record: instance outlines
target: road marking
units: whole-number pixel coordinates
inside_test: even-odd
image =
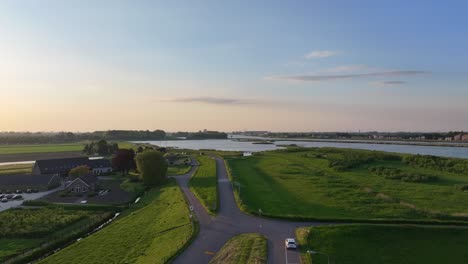
[[[286,247],[284,247],[285,252],[285,256],[286,262],[284,263],[288,264],[288,256]]]
[[[203,252],[208,255],[214,255],[215,253],[216,252],[207,251]]]

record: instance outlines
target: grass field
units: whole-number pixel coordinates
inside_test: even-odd
[[[348,264],[372,264],[376,263],[387,264],[427,264],[450,263],[468,263],[468,229],[464,228],[406,226],[386,225],[341,225],[339,226],[327,226],[308,228],[301,228],[296,231],[298,240],[304,263],[325,264],[327,260],[326,256],[317,254],[310,256],[304,252],[309,249],[329,254],[333,263]]]
[[[112,224],[98,232],[68,247],[45,259],[40,263],[102,263],[103,259],[107,263],[165,263],[175,254],[190,240],[193,230],[189,216],[189,211],[182,194],[174,180],[170,180],[170,182],[159,188],[153,188],[142,197],[139,203],[134,205],[132,209],[125,211],[123,215]]]
[[[385,153],[367,151],[329,148],[330,149],[298,149],[294,151],[280,151],[264,152],[253,157],[228,159],[228,163],[235,181],[241,182],[241,190],[242,208],[253,213],[261,208],[265,216],[304,219],[430,219],[452,219],[466,220],[468,215],[468,193],[455,188],[461,184],[468,184],[468,175],[413,167],[400,160],[372,160],[359,164],[350,163],[344,165],[352,167],[337,170],[331,166],[332,162],[341,166],[344,163],[334,162],[345,156],[362,156],[378,154],[385,156]],[[391,168],[397,168],[405,172],[424,174],[438,177],[438,181],[428,182],[407,182],[400,180],[389,179],[372,173],[369,169],[376,166],[383,166]]]
[[[4,175],[23,174],[27,174],[31,173],[33,164],[16,164],[14,165],[1,165],[0,168],[0,175]]]
[[[38,246],[43,240],[41,239],[34,239],[14,238],[0,238],[0,260],[5,257],[11,256],[23,251],[24,250]]]
[[[258,264],[267,263],[267,241],[265,237],[259,234],[251,233],[246,234],[242,234],[234,237],[229,240],[215,256],[210,262],[210,264]]]
[[[209,156],[205,155],[201,155],[197,157],[199,165],[198,169],[192,177],[189,184],[192,191],[198,198],[210,213],[215,213],[217,210],[218,199],[217,186],[216,161]]]
[[[169,165],[167,174],[170,176],[182,175],[188,173],[191,169],[192,168],[191,166],[183,165],[179,165],[177,166],[170,166]]]
[[[97,222],[109,213],[98,211],[66,210],[58,205],[52,207],[43,207],[32,209],[12,209],[4,211],[0,213],[0,262],[9,257],[25,250],[33,249],[51,241],[56,241],[63,238],[64,239],[78,230],[82,230],[87,225]]]
[[[31,153],[36,153],[59,152],[82,151],[84,145],[80,143],[74,144],[48,144],[26,145],[0,145],[0,154],[10,154]]]

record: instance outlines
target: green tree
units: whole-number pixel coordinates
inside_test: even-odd
[[[164,183],[167,178],[167,172],[168,166],[166,161],[163,157],[162,153],[153,150],[149,150],[138,154],[136,158],[136,162],[138,170],[141,174],[141,177],[145,185],[158,185]]]
[[[84,165],[83,166],[79,166],[74,168],[70,170],[69,175],[72,178],[76,178],[80,177],[85,176],[91,173],[90,168],[88,166]]]

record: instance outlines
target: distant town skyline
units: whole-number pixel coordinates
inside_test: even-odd
[[[69,1],[7,1],[0,1],[0,131],[69,131],[78,132],[117,129],[135,130],[196,131],[205,129],[222,131],[265,130],[276,132],[375,131],[395,132],[402,131],[435,132],[468,131],[468,34],[466,10],[468,3],[461,1],[296,1],[292,4],[284,1],[200,1]]]

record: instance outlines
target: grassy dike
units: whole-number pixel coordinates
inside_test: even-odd
[[[355,225],[324,226],[308,228],[300,228],[296,230],[296,234],[301,252],[302,263],[327,264],[327,257],[320,254],[310,255],[305,251],[312,250],[329,254],[331,263],[350,264],[358,263],[365,264],[372,264],[376,263],[387,264],[399,263],[404,264],[426,264],[449,263],[468,263],[468,255],[465,251],[468,247],[468,229],[459,227],[438,227],[403,225]]]
[[[210,264],[262,264],[267,263],[267,239],[263,236],[259,234],[253,233],[249,233],[247,234],[242,234],[234,237],[230,239],[214,257],[210,262]]]
[[[200,155],[196,157],[199,165],[196,171],[192,177],[189,184],[190,188],[200,201],[210,214],[215,214],[218,208],[218,189],[217,182],[216,161],[210,156],[204,155]]]
[[[189,217],[189,211],[184,197],[175,180],[171,179],[167,184],[150,190],[142,197],[138,204],[133,205],[131,209],[124,212],[120,218],[102,230],[54,254],[39,263],[100,263],[104,260],[108,263],[167,263],[189,243],[196,230]]]

